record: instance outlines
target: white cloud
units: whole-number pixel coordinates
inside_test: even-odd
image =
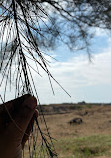
[[[72,98],[68,97],[68,95],[64,93],[61,89],[56,83],[52,81],[54,90],[55,90],[55,96],[53,96],[50,85],[47,75],[44,71],[39,68],[42,78],[33,71],[33,75],[38,93],[39,94],[39,98],[41,103],[47,103],[70,102],[75,102],[84,100],[86,101],[90,101],[107,102],[111,100],[110,94],[111,92],[111,72],[110,74],[111,68],[111,47],[103,50],[105,51],[98,54],[93,55],[93,60],[91,64],[89,61],[87,55],[81,55],[74,57],[71,59],[65,62],[56,62],[49,58],[49,57],[46,59],[50,60],[51,64],[50,70],[55,78],[65,89],[65,90],[69,92],[72,97]],[[14,98],[14,93],[13,88],[11,94],[8,90],[7,96],[7,100],[10,100],[10,98]],[[30,60],[31,67],[35,67],[34,62],[33,64]],[[1,88],[1,92],[3,93],[4,89],[4,84]]]
[[[40,73],[44,76],[41,80],[40,76],[39,79],[37,78],[36,84],[38,88],[38,92],[40,95],[40,99],[41,103],[58,102],[70,102],[79,101],[79,97],[88,100],[87,95],[85,98],[85,94],[78,94],[82,96],[77,96],[77,91],[81,91],[85,89],[87,89],[90,95],[91,87],[96,87],[98,88],[98,86],[102,88],[103,85],[109,85],[109,89],[110,91],[111,81],[111,72],[110,74],[111,66],[111,49],[109,49],[104,52],[99,54],[94,55],[94,59],[93,63],[90,63],[88,60],[87,56],[83,56],[83,55],[73,58],[70,60],[66,62],[56,62],[52,64],[50,70],[57,81],[69,92],[72,97],[71,99],[64,93],[58,85],[53,82],[53,85],[56,95],[55,97],[53,96],[51,91],[49,82],[47,77],[43,75],[45,74],[42,72]],[[104,96],[107,95],[106,90],[105,92],[103,87],[103,93],[102,91],[100,92],[104,94]],[[101,102],[103,98],[99,98],[98,103],[99,101]],[[95,94],[93,94],[91,93],[93,99]],[[105,102],[106,101],[109,101],[106,96]],[[90,101],[92,101],[95,99],[91,100],[90,98]],[[96,92],[96,88],[95,89]]]
[[[40,72],[43,77],[38,76],[33,70],[33,76],[35,80],[36,86],[38,91],[39,97],[41,103],[52,103],[57,102],[55,103],[62,102],[73,102],[81,100],[82,98],[88,100],[87,96],[84,95],[86,94],[81,92],[85,90],[83,89],[87,89],[87,90],[90,95],[91,87],[96,87],[100,86],[102,90],[102,85],[109,85],[109,89],[111,85],[111,72],[110,74],[111,66],[111,49],[109,49],[104,52],[99,54],[94,55],[94,58],[93,63],[89,63],[87,56],[83,56],[83,55],[76,57],[72,58],[72,59],[66,62],[55,62],[51,64],[51,66],[50,70],[55,78],[65,89],[65,90],[69,92],[72,97],[73,98],[69,98],[61,89],[57,84],[52,81],[54,90],[55,90],[55,96],[53,96],[48,78],[44,71],[40,69]],[[108,94],[104,91],[104,87],[102,93],[106,93],[107,94],[103,94],[106,95]],[[2,93],[3,91],[4,85],[1,89]],[[94,99],[94,93],[93,95],[91,91],[91,96],[92,94]],[[13,94],[14,96],[14,93],[12,89]],[[8,99],[10,98],[8,95]],[[107,101],[107,100],[108,99],[104,100]],[[79,95],[81,96],[76,96]],[[102,100],[97,100],[100,101]]]
[[[52,70],[57,78],[64,82],[63,78],[64,79],[67,78],[69,82],[71,77],[72,78],[71,80],[75,81],[77,84],[74,86],[78,87],[83,83],[87,83],[82,85],[85,86],[91,84],[95,85],[93,84],[111,83],[111,77],[110,73],[111,63],[111,54],[109,49],[109,52],[106,52],[99,54],[96,55],[95,54],[93,63],[91,63],[89,62],[87,57],[82,55],[72,59],[69,61],[65,63],[65,62],[58,63],[58,65],[53,66]],[[59,77],[60,76],[62,77]]]
[[[86,93],[84,89],[86,89],[90,96],[90,91],[92,96],[94,99],[95,92],[92,93],[90,88],[97,87],[98,89],[98,85],[102,90],[102,85],[109,85],[109,92],[111,85],[111,72],[110,74],[111,66],[111,49],[109,49],[104,52],[99,54],[94,55],[94,58],[93,63],[89,63],[87,56],[83,56],[83,55],[76,57],[75,57],[70,60],[66,62],[55,62],[51,64],[51,66],[50,70],[55,78],[65,89],[65,90],[69,92],[72,97],[73,98],[69,98],[61,89],[57,84],[52,81],[54,90],[55,90],[55,96],[53,96],[48,78],[44,71],[40,69],[41,74],[43,77],[38,76],[33,70],[33,77],[34,77],[39,96],[40,101],[41,103],[45,103],[72,102],[79,101],[83,99],[88,100]],[[103,91],[104,95],[107,95],[106,90],[105,92],[103,87]],[[98,102],[102,100],[104,98],[99,98]],[[3,93],[3,86],[1,90]],[[104,101],[107,101],[107,97],[106,100]],[[92,101],[91,98],[90,101]]]
[[[107,36],[108,35],[108,31],[107,31],[104,29],[100,28],[96,27],[98,28],[94,28],[95,32],[95,35],[100,37],[101,36]]]

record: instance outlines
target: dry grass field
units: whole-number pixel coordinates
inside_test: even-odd
[[[45,115],[45,118],[50,132],[52,137],[56,139],[58,141],[54,141],[54,144],[59,158],[111,158],[111,106],[109,105],[103,105],[99,106],[93,105],[89,106],[89,105],[82,105],[77,108],[70,108],[66,110],[64,105],[62,105],[61,109],[62,109],[61,113],[60,111],[55,114],[51,114],[52,110],[48,113],[50,115]],[[70,125],[69,122],[70,121],[75,118],[80,118],[82,119],[82,124],[74,123]],[[41,121],[41,127],[44,132],[46,130],[44,126]],[[56,109],[60,105],[55,105]]]

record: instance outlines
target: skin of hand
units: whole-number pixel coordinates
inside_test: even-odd
[[[31,94],[27,94],[23,96],[5,103],[0,105],[0,158],[22,158],[22,151],[26,142],[28,139],[32,129],[34,122],[34,118],[37,117],[38,117],[38,111],[36,110],[37,102],[36,98],[30,95]]]

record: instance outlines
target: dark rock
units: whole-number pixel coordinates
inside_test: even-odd
[[[69,122],[70,125],[76,124],[80,124],[84,122],[83,121],[82,118],[75,118],[70,121]]]

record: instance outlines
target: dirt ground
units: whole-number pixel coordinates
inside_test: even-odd
[[[68,136],[68,137],[81,136],[87,136],[99,134],[111,134],[111,106],[93,106],[90,108],[76,109],[72,111],[69,113],[64,114],[46,115],[45,118],[50,132],[53,138],[59,139],[59,137],[63,137]],[[75,118],[81,118],[83,122],[80,124],[75,124],[71,125],[67,122]],[[45,132],[45,127],[44,130]]]
[[[111,106],[91,106],[90,108],[88,107],[77,109],[72,110],[68,113],[63,114],[47,115],[45,117],[48,127],[52,137],[58,140],[60,139],[58,138],[63,138],[67,137],[69,138],[83,136],[88,136],[102,134],[107,135],[111,135]],[[74,124],[70,125],[69,122],[70,121],[75,118],[81,118],[83,122],[80,124]],[[94,157],[97,158],[108,158],[103,156],[102,156],[100,157]],[[43,127],[41,128],[45,131],[46,130],[45,127]]]
[[[65,113],[61,114],[57,114],[45,115],[45,120],[46,120],[49,131],[52,137],[57,140],[66,138],[66,137],[70,139],[72,138],[76,138],[81,136],[85,137],[86,136],[98,135],[100,134],[107,135],[111,135],[111,106],[104,105],[98,106],[97,106],[93,105],[95,106],[81,108],[73,109],[69,110],[68,108],[68,113],[65,109]],[[75,118],[80,118],[82,119],[82,123],[80,124],[71,124],[70,126],[69,122]],[[44,122],[41,121],[39,116],[39,121],[43,132],[46,132],[46,129],[44,125]],[[93,157],[96,158],[108,158],[110,157],[100,156],[98,157]],[[64,107],[65,106],[61,107],[64,108]]]

